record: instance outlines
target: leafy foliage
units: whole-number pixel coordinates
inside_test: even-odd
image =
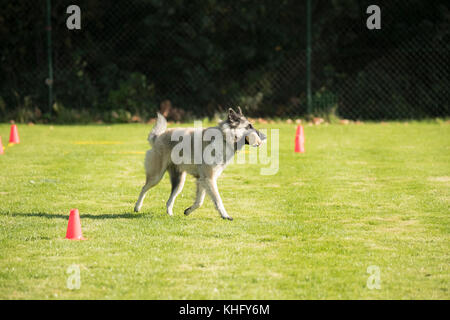
[[[66,28],[66,8],[74,1],[63,0],[52,3],[52,27],[54,79],[54,101],[75,113],[86,112],[94,118],[112,121],[111,112],[120,110],[145,117],[152,116],[161,101],[168,99],[176,106],[199,116],[212,116],[232,105],[246,103],[251,115],[281,117],[303,115],[306,111],[305,85],[306,11],[304,2],[296,1],[251,0],[236,2],[219,0],[199,1],[176,0],[172,1],[144,0],[113,1],[83,0],[75,2],[81,8],[82,29],[70,31]],[[370,31],[365,28],[366,10],[371,1],[336,0],[331,1],[313,1],[313,36],[312,75],[314,96],[323,95],[314,106],[317,112],[324,112],[323,91],[334,99],[329,105],[343,117],[373,119],[438,116],[449,116],[449,68],[446,62],[450,49],[450,16],[447,1],[378,1],[382,11],[382,30]],[[0,119],[57,121],[58,113],[49,105],[46,81],[48,75],[45,18],[45,4],[36,1],[4,4],[0,13],[0,73],[0,94],[5,106],[0,109]],[[24,98],[28,102],[24,111]]]

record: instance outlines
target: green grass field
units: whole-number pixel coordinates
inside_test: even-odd
[[[195,192],[194,179],[190,176],[174,206],[174,218],[166,215],[165,206],[170,190],[168,175],[149,192],[140,213],[132,213],[134,204],[144,181],[143,153],[149,148],[146,139],[151,125],[31,126],[19,125],[21,144],[10,147],[0,157],[0,299],[361,299],[450,299],[449,255],[450,233],[450,124],[442,122],[410,122],[381,124],[305,126],[306,154],[294,154],[295,124],[256,125],[257,128],[280,128],[280,169],[275,176],[260,175],[260,164],[229,165],[218,182],[224,204],[234,221],[221,220],[208,197],[203,207],[185,218],[182,211],[192,204]],[[70,208],[79,208],[85,241],[64,240]],[[75,264],[80,267],[81,288],[77,290],[67,289],[68,267]],[[380,269],[381,289],[369,290],[367,268],[373,264]],[[9,135],[9,124],[1,124],[0,133],[6,145]]]

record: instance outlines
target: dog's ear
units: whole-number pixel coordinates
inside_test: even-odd
[[[238,108],[239,115],[243,116],[242,110],[241,110],[240,106],[236,107]]]
[[[235,123],[239,122],[240,118],[240,116],[231,108],[229,108],[228,111],[228,118],[229,122],[233,124],[234,123]]]

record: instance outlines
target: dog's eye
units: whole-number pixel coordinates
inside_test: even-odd
[[[252,125],[253,124],[248,124],[247,129],[254,129]]]

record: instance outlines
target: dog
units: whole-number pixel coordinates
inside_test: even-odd
[[[227,115],[227,119],[222,121],[216,127],[204,128],[181,128],[167,129],[167,121],[159,112],[157,116],[157,122],[147,138],[152,148],[146,152],[145,162],[146,180],[135,206],[134,211],[139,213],[148,190],[158,184],[167,170],[168,170],[172,187],[170,196],[166,204],[168,216],[173,216],[173,206],[177,195],[181,192],[185,182],[186,174],[190,174],[196,178],[196,197],[194,203],[183,212],[186,216],[203,205],[206,192],[209,196],[223,219],[234,220],[227,213],[222,202],[217,185],[217,179],[236,153],[246,144],[256,147],[260,146],[266,140],[266,136],[257,130],[253,126],[242,113],[241,107],[237,112],[230,108]],[[177,155],[175,151],[180,149],[180,136],[188,149],[183,149]],[[198,140],[205,153],[198,152]],[[212,150],[209,157],[205,155],[208,150]],[[189,153],[189,149],[195,151]],[[183,161],[179,161],[181,156]]]

